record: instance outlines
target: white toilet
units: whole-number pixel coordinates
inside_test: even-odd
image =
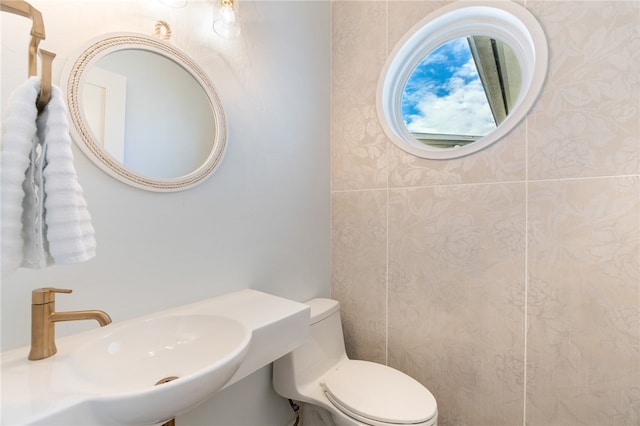
[[[330,299],[314,299],[306,303],[310,306],[310,336],[307,343],[274,362],[273,369],[273,385],[277,393],[286,398],[319,406],[329,411],[337,426],[397,426],[401,425],[424,426],[437,426],[437,405],[434,396],[421,384],[409,376],[388,366],[366,361],[350,360],[346,355],[338,302]]]

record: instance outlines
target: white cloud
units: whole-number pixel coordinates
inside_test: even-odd
[[[472,58],[464,66],[463,65],[444,86],[449,95],[437,97],[434,85],[423,87],[414,93],[410,94],[410,99],[420,113],[404,117],[409,131],[415,133],[434,133],[472,135],[485,135],[495,128],[493,117],[487,102],[485,93],[479,78],[469,81],[469,77],[477,74]],[[405,91],[405,96],[409,95]]]

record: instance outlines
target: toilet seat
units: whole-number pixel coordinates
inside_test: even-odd
[[[426,424],[437,415],[437,406],[435,398],[427,389],[414,379],[399,371],[387,366],[367,361],[347,360],[324,376],[320,383],[324,390],[327,397],[333,405],[345,414],[355,419],[370,425],[417,425]]]

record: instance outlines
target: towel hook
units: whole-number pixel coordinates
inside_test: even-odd
[[[52,70],[52,62],[55,57],[55,53],[38,48],[40,41],[46,38],[44,24],[41,12],[25,1],[21,0],[0,0],[0,11],[11,13],[32,19],[31,37],[32,36],[28,51],[28,77],[37,76],[37,53],[40,52],[42,59],[42,75],[41,88],[37,103],[38,110],[41,111],[50,99],[52,82],[51,76]]]

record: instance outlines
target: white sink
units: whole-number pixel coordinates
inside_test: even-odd
[[[247,351],[251,335],[242,324],[232,319],[211,315],[170,315],[138,321],[120,326],[107,326],[71,354],[70,363],[78,374],[96,386],[106,390],[103,396],[93,399],[92,403],[97,415],[121,424],[131,423],[152,424],[166,420],[186,411],[209,397],[223,387],[237,370]],[[181,397],[176,397],[178,391]]]
[[[1,353],[2,394],[0,411],[2,424],[40,425],[62,424],[69,425],[150,425],[163,422],[180,414],[211,397],[220,390],[238,381],[299,346],[308,336],[309,309],[307,305],[252,290],[242,290],[195,303],[124,321],[116,321],[104,327],[57,339],[58,354],[44,360],[32,361],[27,360],[28,347]]]

